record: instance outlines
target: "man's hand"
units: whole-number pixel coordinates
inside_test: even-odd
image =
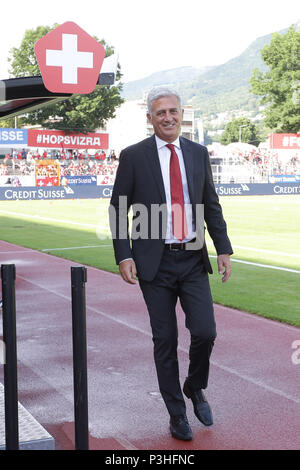
[[[222,255],[218,255],[217,259],[218,265],[218,270],[219,274],[223,274],[222,281],[223,283],[227,281],[229,278],[231,274],[231,266],[230,255],[228,254],[220,254]],[[224,271],[223,269],[224,267]]]
[[[136,280],[134,279],[137,275],[137,272],[135,262],[131,259],[127,259],[125,260],[120,262],[119,265],[119,270],[122,277],[125,282],[132,284],[136,284]]]

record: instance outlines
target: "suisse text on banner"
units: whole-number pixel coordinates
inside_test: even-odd
[[[87,184],[78,184],[80,185],[66,186],[51,186],[39,188],[35,186],[31,187],[0,187],[0,200],[12,201],[19,200],[44,200],[69,199],[110,198],[112,193],[112,186],[99,186]]]
[[[7,148],[11,147],[18,148],[23,148],[27,146],[27,137],[28,133],[27,129],[0,128],[0,147],[4,147]]]

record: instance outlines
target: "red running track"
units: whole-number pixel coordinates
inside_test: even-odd
[[[206,395],[213,409],[214,425],[206,429],[194,416],[191,402],[187,400],[187,413],[195,438],[190,442],[178,441],[170,436],[167,411],[158,391],[152,353],[152,341],[147,312],[138,285],[131,286],[123,282],[118,275],[88,267],[86,288],[87,310],[88,378],[90,438],[90,449],[156,449],[176,450],[215,449],[300,449],[300,397],[299,390],[300,366],[292,363],[292,343],[300,338],[300,329],[215,304],[218,336],[213,350],[209,385]],[[71,290],[70,269],[74,262],[0,241],[0,264],[16,264],[17,275],[16,284],[19,400],[55,439],[56,449],[74,449]],[[179,354],[181,377],[183,382],[188,368],[188,333],[184,325],[184,315],[178,306]],[[0,381],[3,382],[2,371],[0,367]]]

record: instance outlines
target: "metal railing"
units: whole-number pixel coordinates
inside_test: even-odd
[[[73,352],[74,419],[75,423],[75,450],[88,450],[89,446],[88,421],[88,398],[87,365],[86,324],[85,285],[87,281],[87,271],[85,267],[71,267],[72,324]],[[4,386],[5,418],[5,450],[19,450],[18,393],[17,345],[16,322],[16,300],[15,291],[16,269],[14,264],[9,265],[1,265],[3,329],[3,342],[5,351],[4,358]]]

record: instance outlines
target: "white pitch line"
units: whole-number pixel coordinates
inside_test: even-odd
[[[262,253],[280,255],[278,256],[295,257],[300,258],[300,254],[298,253],[289,253],[278,251],[276,251],[265,249],[249,247],[233,244],[233,248],[236,248],[241,249],[246,251],[250,251]],[[213,243],[209,241],[208,240],[207,244],[213,246]]]
[[[251,265],[259,267],[277,270],[295,273],[300,275],[300,271],[288,268],[281,267],[270,265],[263,264],[251,262],[249,261],[240,260],[233,258],[231,258],[231,261],[243,264]],[[217,258],[217,256],[212,255],[208,255],[212,258]]]
[[[0,213],[3,213],[11,215],[18,215],[27,218],[44,220],[73,225],[84,226],[88,227],[97,228],[99,225],[88,224],[59,219],[52,218],[36,215],[30,215],[22,213],[10,211],[0,210]],[[285,268],[276,266],[257,263],[235,259],[231,258],[232,261],[244,264],[252,265],[265,268],[272,269],[300,274],[300,271],[288,268]],[[249,247],[245,247],[234,245],[238,248],[253,251],[270,253],[271,254],[277,254],[285,256],[294,256],[298,257],[300,255],[296,254],[290,254],[282,252],[273,252],[270,250],[258,249]],[[86,247],[67,247],[69,248],[44,249],[40,251],[44,251],[67,250],[74,249],[81,249]],[[209,240],[207,244],[212,244]],[[216,256],[210,255],[212,257],[216,258]],[[95,248],[91,246],[90,246],[89,248]],[[94,247],[97,248],[97,246]]]
[[[70,250],[77,249],[95,248],[110,247],[113,245],[109,244],[102,244],[104,245],[86,246],[66,247],[62,248],[49,248],[40,250],[43,252],[52,251]]]
[[[300,271],[289,268],[280,267],[272,265],[269,265],[257,263],[231,258],[231,261],[243,264],[251,265],[259,267],[271,269],[300,274]],[[112,245],[110,244],[102,244],[104,245],[86,246],[73,247],[57,248],[52,248],[42,249],[41,251],[43,252],[54,251],[83,249],[88,248],[97,248],[108,247],[112,247]],[[217,258],[217,256],[213,255],[208,255],[212,258]]]
[[[298,274],[300,274],[300,271],[288,268],[280,267],[276,266],[257,263],[252,262],[248,261],[240,260],[233,258],[231,258],[231,261],[240,263],[244,264],[253,265],[259,267],[267,268],[272,269],[290,272]],[[69,247],[63,248],[52,248],[40,250],[43,252],[50,251],[71,250],[74,249],[97,248],[112,246],[111,244],[102,244],[104,245],[90,246]],[[217,256],[212,255],[208,255],[213,258],[217,258]]]
[[[272,251],[272,250],[256,248],[248,247],[237,245],[234,244],[234,248],[236,248],[243,249],[243,250],[256,252],[269,254],[273,254],[281,256],[291,257],[296,258],[294,257],[300,258],[300,254],[294,253],[289,253],[278,251]]]
[[[42,216],[41,216],[37,214],[33,215],[16,212],[1,210],[0,209],[0,213],[4,213],[5,214],[18,216],[31,219],[35,219],[49,221],[56,222],[64,224],[76,225],[81,226],[89,227],[93,228],[97,228],[98,226],[99,225],[91,224],[76,222],[64,219],[59,219]]]
[[[218,308],[227,310],[228,308],[234,313],[240,315],[248,315],[252,319],[256,321],[265,322],[273,322],[273,326],[280,328],[288,329],[293,330],[297,327],[266,318],[261,316],[252,314],[248,312],[241,311],[234,308],[227,307],[217,303]],[[42,254],[48,256],[48,254],[36,250],[30,249],[25,250],[27,251],[21,251],[17,253],[32,254],[30,255]],[[106,276],[114,277],[119,275],[109,271],[105,271]],[[94,267],[89,265],[88,269],[91,270],[99,271],[99,268]],[[63,258],[57,258],[56,260],[63,262],[66,260]],[[1,243],[6,243],[7,245],[11,245],[10,243],[5,241],[1,240]],[[4,254],[12,253],[13,252],[0,252]]]
[[[49,217],[41,216],[37,214],[29,214],[11,211],[0,210],[0,213],[11,215],[18,215],[25,218],[45,220],[46,221],[51,221],[60,223],[65,224],[84,226],[98,229],[99,225],[71,221],[66,219],[58,219]],[[272,251],[272,250],[249,247],[234,244],[234,247],[248,251],[252,251],[261,253],[272,254],[283,256],[300,258],[300,253],[289,253],[278,251]],[[207,245],[213,245],[212,241],[207,241]]]

